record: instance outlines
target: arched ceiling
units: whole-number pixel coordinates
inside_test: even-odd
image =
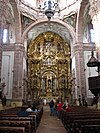
[[[39,8],[40,4],[42,9],[44,7],[44,3],[49,1],[47,0],[24,0],[25,2],[25,3],[30,5],[36,8]],[[58,3],[58,7],[61,9],[59,10],[64,10],[62,9],[66,8],[66,6],[70,5],[76,2],[76,0],[63,0],[63,2],[62,4],[62,0],[50,0],[56,3],[57,5]],[[59,5],[60,5],[61,6],[59,6]],[[23,1],[23,0],[22,0],[22,1]]]
[[[48,23],[50,22],[44,22],[46,23],[42,23],[38,25],[37,25],[31,29],[28,33],[28,39],[32,41],[33,40],[40,34],[45,32],[50,31],[56,33],[60,36],[69,44],[70,44],[70,42],[72,39],[71,35],[67,28],[64,26],[57,23],[51,23],[53,22]]]
[[[54,14],[52,18],[54,21],[54,19],[58,19],[64,21],[62,20],[66,17],[68,17],[72,15],[77,14],[77,13],[79,9],[79,4],[82,2],[79,0],[71,0],[71,1],[69,0],[65,1],[67,0],[63,0],[63,2],[62,4],[62,0],[55,0],[57,6],[54,11]],[[21,0],[19,6],[19,10],[21,13],[22,14],[30,18],[34,21],[40,20],[42,19],[47,20],[47,16],[45,14],[45,8],[39,8],[39,7],[41,4],[41,2],[44,3],[45,0],[41,0],[41,1],[39,0],[40,1],[34,0],[35,1],[33,2],[37,4],[34,4],[31,5],[23,0]],[[33,6],[37,5],[36,6],[36,7]]]
[[[88,19],[89,14],[88,16],[89,8],[89,0],[83,0],[81,3],[81,4],[78,16],[77,19],[78,17],[77,24],[76,30],[77,28],[76,32],[77,30],[77,34],[81,35],[83,32],[84,28],[84,24],[87,23],[87,22],[89,18]],[[79,40],[81,42],[83,38],[82,36],[78,36],[77,40]],[[82,21],[82,19],[83,19],[83,20]],[[79,27],[81,28],[78,28]]]

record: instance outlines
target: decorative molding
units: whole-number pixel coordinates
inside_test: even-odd
[[[90,4],[90,9],[89,13],[92,19],[96,14],[97,16],[98,12],[100,12],[100,0],[89,0]]]

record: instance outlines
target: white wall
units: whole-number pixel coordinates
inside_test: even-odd
[[[93,96],[93,94],[87,89],[89,89],[88,82],[88,77],[97,76],[98,74],[97,70],[96,72],[97,68],[98,67],[88,67],[87,64],[91,56],[91,51],[85,51],[84,54],[85,70],[86,84],[86,88],[87,96],[88,98],[92,98]],[[94,56],[96,57],[96,52],[94,52]]]
[[[74,74],[75,78],[76,76],[76,67],[75,63],[76,65],[75,60],[75,55],[72,59],[72,73],[74,71],[75,76]],[[74,79],[75,81],[75,89],[74,87],[75,91],[74,89],[75,93],[74,91],[75,95],[75,99],[79,98],[76,96],[78,96],[77,93],[77,86],[76,79]]]
[[[3,52],[2,57],[2,61],[1,76],[1,82],[5,82],[6,85],[3,90],[3,93],[6,95],[7,99],[12,99],[12,94],[13,80],[13,74],[14,60],[14,52],[10,51],[6,51],[8,52]]]

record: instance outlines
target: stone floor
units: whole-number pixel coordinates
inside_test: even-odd
[[[42,118],[39,126],[36,132],[37,133],[67,133],[67,132],[62,123],[60,120],[58,120],[56,116],[50,116],[50,111],[49,106],[44,106],[44,110]]]

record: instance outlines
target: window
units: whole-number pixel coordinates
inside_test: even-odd
[[[8,30],[6,29],[4,29],[3,34],[3,43],[7,43],[8,41]]]
[[[95,34],[94,29],[90,29],[90,42],[94,43],[95,41]]]
[[[95,31],[94,31],[92,22],[91,20],[88,24],[89,34],[89,38],[90,44],[95,42]]]

